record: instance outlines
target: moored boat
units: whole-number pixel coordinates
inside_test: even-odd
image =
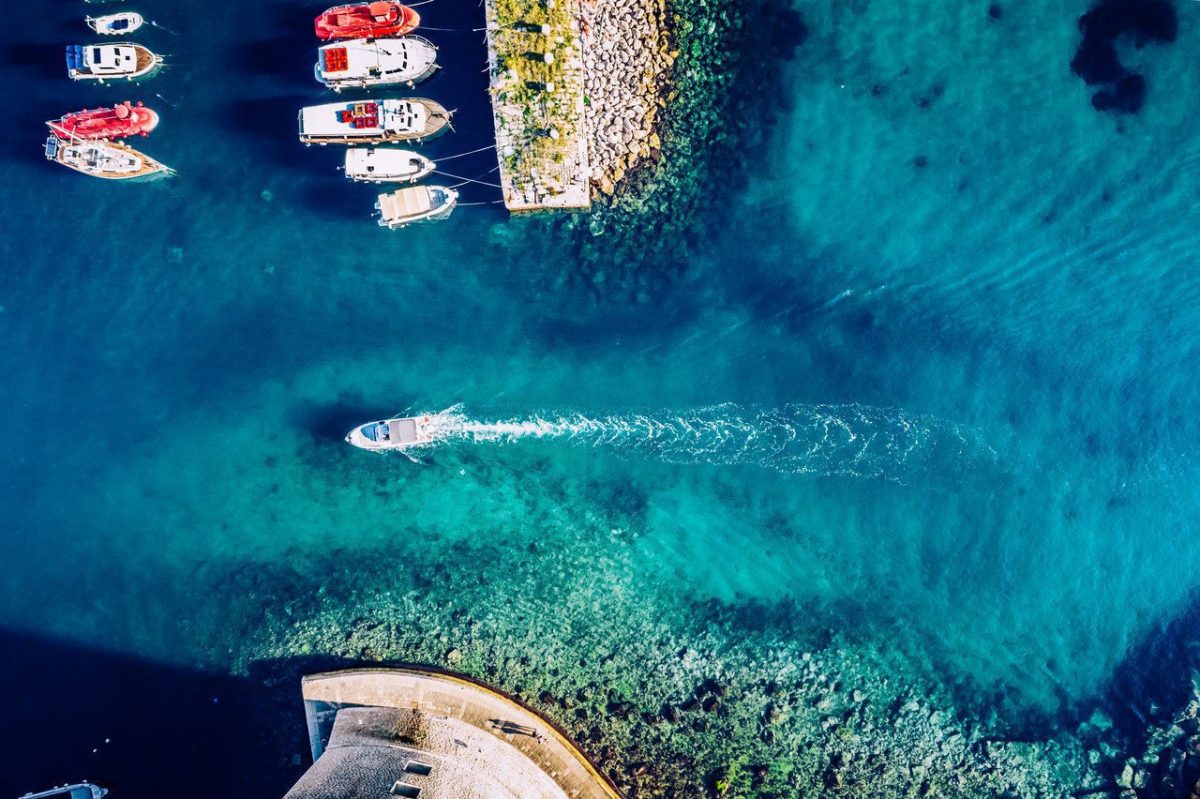
[[[308,144],[318,143],[367,144],[410,141],[415,142],[426,141],[439,135],[449,128],[451,113],[435,101],[423,98],[407,98],[324,104],[302,108],[298,115],[298,131],[300,140]]]
[[[419,26],[420,18],[416,11],[398,2],[378,1],[338,6],[328,9],[316,18],[314,24],[317,37],[322,40],[329,40],[402,36],[412,32]]]
[[[109,107],[84,110],[65,115],[59,119],[47,122],[52,133],[59,139],[68,140],[76,139],[85,140],[118,139],[136,135],[146,136],[157,127],[160,118],[156,112],[139,102],[135,105],[127,101]]]
[[[136,12],[128,11],[94,17],[87,16],[84,21],[92,30],[101,35],[120,35],[129,33],[138,30],[144,23],[144,17]]]
[[[132,80],[150,75],[162,65],[163,59],[145,47],[134,43],[68,45],[65,52],[69,78],[73,80],[96,80],[102,83],[108,80],[121,79]]]
[[[419,417],[401,417],[371,422],[354,428],[345,438],[348,443],[364,449],[377,451],[392,450],[403,450],[431,443],[436,439],[430,426],[434,418],[428,415]]]
[[[314,67],[314,75],[319,82],[336,91],[346,88],[360,88],[396,84],[404,84],[410,87],[428,78],[436,69],[437,48],[426,39],[415,35],[398,39],[369,40],[361,39],[325,45],[318,50],[318,60]]]
[[[20,799],[101,799],[108,794],[108,790],[89,782],[84,782],[58,787],[35,793],[27,793]]]
[[[350,148],[346,150],[344,169],[346,177],[354,181],[379,183],[388,182],[415,182],[431,174],[435,168],[434,162],[414,151],[384,147],[368,147],[364,148]]]
[[[389,193],[379,195],[375,208],[379,215],[378,224],[389,229],[397,229],[419,222],[443,220],[450,215],[457,203],[458,196],[455,190],[440,186],[411,186]]]
[[[46,158],[79,172],[98,178],[120,180],[172,174],[171,168],[120,142],[71,140],[65,142],[51,135],[46,142],[45,152]]]

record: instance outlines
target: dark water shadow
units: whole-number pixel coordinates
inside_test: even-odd
[[[311,35],[306,39],[295,33],[287,35],[279,35],[249,43],[238,48],[234,57],[235,66],[242,71],[287,80],[297,84],[310,83],[315,87],[316,83],[312,81],[312,69],[316,56],[316,49],[309,46],[312,39]]]
[[[4,62],[10,69],[18,73],[26,73],[30,76],[40,78],[58,78],[68,81],[64,55],[65,44],[61,43],[45,42],[19,42],[6,45],[4,52]],[[10,74],[9,80],[19,80],[19,76]]]
[[[176,795],[185,783],[185,793],[203,796],[282,796],[301,768],[292,766],[294,753],[307,752],[304,718],[296,684],[280,685],[275,693],[290,697],[291,723],[272,728],[272,692],[244,679],[187,669],[9,630],[0,631],[0,660],[4,665],[4,678],[0,682],[0,702],[5,709],[4,768],[0,770],[0,796],[15,796],[84,778],[98,782],[123,799]]]

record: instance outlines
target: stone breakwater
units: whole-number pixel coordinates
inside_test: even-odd
[[[596,193],[611,194],[627,174],[640,167],[654,164],[662,154],[659,128],[669,89],[668,74],[677,54],[670,49],[665,0],[580,0],[580,14],[585,82],[585,117],[588,134],[591,185]]]

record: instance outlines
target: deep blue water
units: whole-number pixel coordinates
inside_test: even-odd
[[[451,546],[473,540],[566,549],[617,513],[637,526],[617,564],[679,596],[749,607],[803,607],[812,624],[903,655],[915,675],[934,675],[1001,720],[1061,714],[1103,692],[1129,652],[1186,609],[1197,580],[1196,352],[1200,342],[1198,248],[1197,9],[1180,3],[1179,41],[1125,53],[1147,77],[1146,107],[1135,117],[1098,114],[1069,66],[1085,4],[1055,0],[989,17],[985,4],[802,3],[810,36],[786,70],[778,125],[739,132],[757,145],[754,174],[712,198],[719,219],[669,293],[645,305],[561,285],[579,256],[568,236],[486,206],[463,208],[443,225],[387,233],[371,223],[372,190],[342,180],[336,150],[304,149],[293,136],[296,107],[325,99],[311,79],[313,4],[264,3],[224,15],[195,0],[139,7],[164,26],[136,38],[169,56],[166,72],[133,90],[71,85],[61,73],[59,46],[84,37],[82,2],[18,8],[1,36],[10,116],[0,146],[9,188],[0,203],[0,625],[13,635],[222,679],[280,590],[243,591],[248,569],[295,569],[288,592],[316,594],[327,554],[392,550],[455,570]],[[180,171],[174,179],[144,186],[101,185],[41,160],[42,120],[107,99],[146,99],[165,119],[143,148]],[[473,421],[608,419],[598,433],[448,443],[427,467],[346,450],[340,437],[351,424],[404,408],[439,410],[459,403]],[[441,0],[421,11],[441,47],[447,69],[420,91],[458,109],[456,132],[431,146],[435,156],[477,149],[489,135],[479,8]],[[78,776],[91,754],[81,742],[60,778],[45,761],[17,777],[52,781]],[[527,508],[555,506],[564,495],[596,499],[559,510],[551,527],[526,524]],[[782,415],[800,445],[760,446]],[[488,153],[453,162],[456,175],[487,175]],[[638,418],[690,434],[648,443]],[[464,199],[487,203],[495,193],[471,186]],[[871,442],[860,460],[845,443]],[[24,644],[3,651],[20,664]]]

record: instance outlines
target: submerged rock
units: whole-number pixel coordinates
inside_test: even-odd
[[[1082,39],[1071,62],[1071,70],[1090,86],[1106,86],[1092,96],[1092,104],[1097,110],[1136,114],[1144,104],[1146,85],[1143,75],[1128,70],[1121,62],[1115,45],[1122,36],[1132,34],[1136,48],[1150,42],[1170,43],[1176,40],[1178,23],[1175,9],[1168,0],[1102,0],[1079,19]]]

